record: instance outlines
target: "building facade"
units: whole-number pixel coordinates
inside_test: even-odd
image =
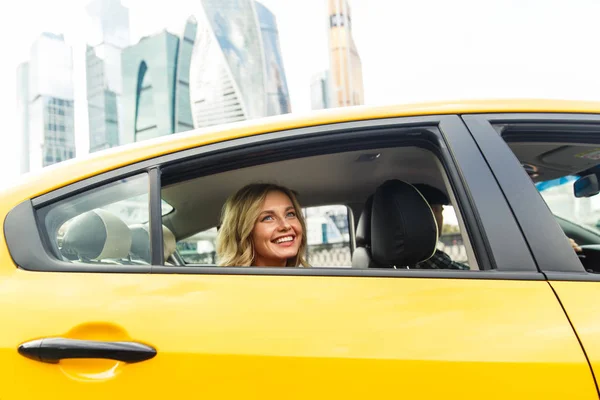
[[[72,51],[71,47],[65,43],[63,36],[50,33],[44,33],[32,44],[29,61],[20,65],[17,72],[18,78],[18,98],[22,135],[21,144],[22,172],[36,171],[46,166],[75,157],[74,112],[73,66]]]
[[[362,70],[362,63],[352,35],[352,18],[350,6],[347,0],[329,0],[328,8],[329,20],[329,41],[330,53],[331,93],[332,107],[339,107],[359,105],[364,104],[364,96]]]
[[[89,148],[91,152],[119,145],[122,122],[120,116],[123,112],[121,99],[122,87],[121,54],[123,49],[130,44],[129,27],[129,10],[123,6],[119,0],[94,0],[86,7],[90,20],[91,26],[86,55],[86,70],[89,128]]]
[[[262,117],[290,112],[289,96],[281,54],[275,17],[267,8],[251,0],[202,0],[201,22],[192,58],[190,77],[190,89],[194,126],[202,127]]]
[[[197,21],[192,17],[187,22],[181,37],[165,31],[142,39],[138,43],[123,50],[122,57],[123,85],[123,143],[130,143],[192,129],[193,125],[189,93],[190,65],[197,28]]]

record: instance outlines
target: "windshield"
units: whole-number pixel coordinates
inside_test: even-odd
[[[578,177],[576,176],[567,176],[550,181],[538,182],[536,186],[553,214],[590,230],[600,235],[600,196],[595,196],[584,198],[575,198],[573,186]]]

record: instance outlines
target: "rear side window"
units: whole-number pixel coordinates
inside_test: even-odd
[[[147,264],[150,260],[150,244],[148,231],[149,211],[149,197],[148,193],[149,183],[147,173],[123,179],[55,203],[40,210],[40,214],[46,235],[48,245],[57,258],[75,263],[128,265],[135,264]]]

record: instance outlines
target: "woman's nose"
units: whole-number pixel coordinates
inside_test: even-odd
[[[279,220],[279,228],[282,230],[286,230],[290,229],[291,226],[288,221],[284,218]]]

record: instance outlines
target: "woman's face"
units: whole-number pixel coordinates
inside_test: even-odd
[[[295,209],[289,197],[284,193],[277,191],[273,191],[268,193],[262,206],[260,214],[254,226],[252,233],[255,255],[254,266],[285,266],[288,258],[292,258],[297,255],[302,241],[303,231]]]

